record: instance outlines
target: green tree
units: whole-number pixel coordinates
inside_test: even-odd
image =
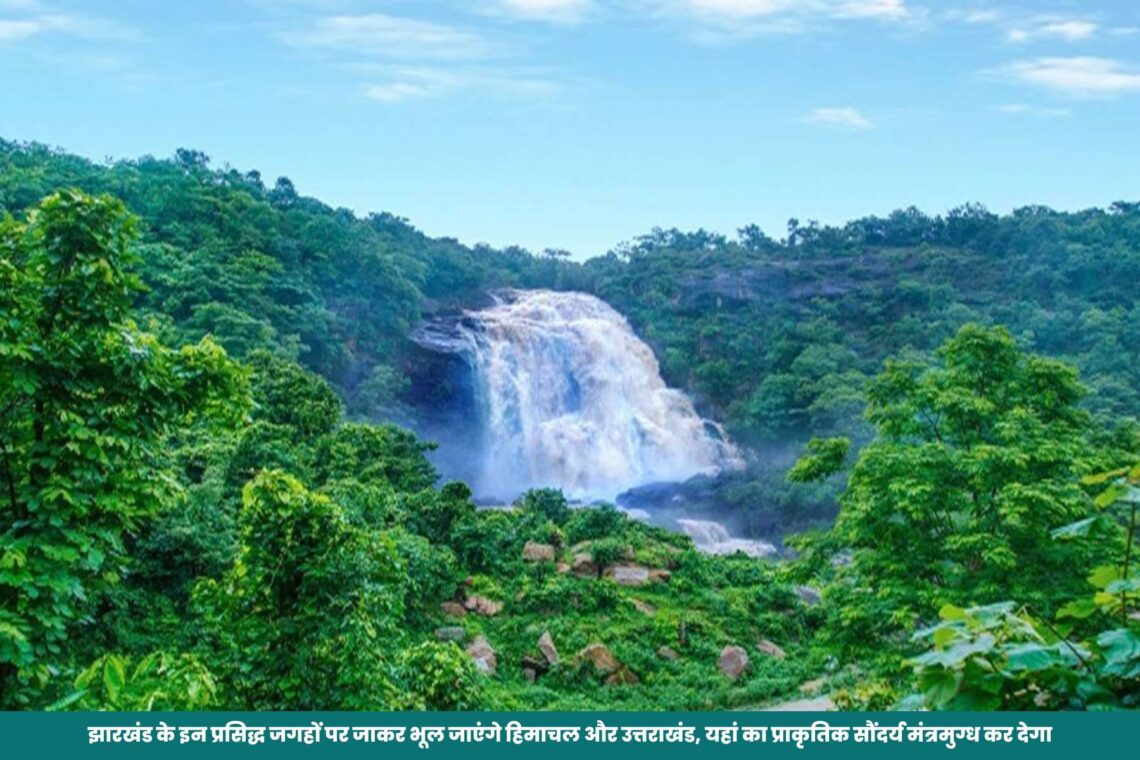
[[[928,610],[946,603],[979,604],[1014,596],[1048,609],[1073,592],[1082,575],[1073,570],[1090,566],[1088,543],[1080,542],[1062,546],[1049,540],[1052,529],[1088,515],[1093,505],[1078,483],[1096,457],[1086,414],[1078,405],[1085,392],[1074,368],[1060,362],[1022,353],[1006,330],[968,325],[938,351],[934,364],[913,360],[890,361],[870,390],[867,417],[878,428],[875,440],[862,451],[843,495],[836,533],[855,552],[853,566],[836,590],[849,605],[843,614],[847,623],[860,625],[864,632],[910,626]]]
[[[68,664],[60,646],[87,613],[100,591],[116,581],[123,570],[123,535],[170,502],[176,486],[169,472],[165,442],[197,418],[212,418],[232,424],[244,414],[247,396],[245,376],[211,340],[172,351],[131,321],[131,305],[141,286],[131,271],[135,222],[119,201],[66,190],[46,198],[21,224],[9,218],[0,223],[0,490],[3,494],[0,535],[0,705],[24,704],[47,686],[52,674]]]
[[[239,523],[242,544],[237,562],[221,581],[203,579],[195,590],[195,600],[213,640],[210,666],[227,689],[228,707],[248,709],[383,709],[391,704],[395,661],[400,635],[398,624],[403,615],[403,568],[394,542],[388,535],[351,524],[340,507],[323,495],[311,493],[294,477],[280,472],[263,472],[245,487]]]

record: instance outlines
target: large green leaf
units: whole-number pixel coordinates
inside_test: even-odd
[[[1027,671],[1041,671],[1057,666],[1069,666],[1078,660],[1065,643],[1059,642],[1052,645],[1029,643],[1009,647],[1004,652],[1007,669],[1012,672]]]
[[[1127,679],[1140,677],[1140,634],[1130,629],[1114,629],[1100,634],[1097,638],[1097,643],[1102,649],[1105,660],[1104,673]]]

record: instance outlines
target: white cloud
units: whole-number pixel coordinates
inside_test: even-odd
[[[1039,33],[1044,36],[1051,37],[1057,37],[1067,40],[1083,40],[1092,37],[1100,26],[1088,20],[1070,20],[1045,23],[1040,28]]]
[[[519,64],[516,49],[493,38],[462,27],[379,13],[354,15],[313,15],[294,21],[292,29],[278,36],[286,44],[323,54],[322,59],[357,78],[358,91],[371,100],[391,104],[423,99],[459,96],[469,92],[508,96],[542,96],[562,88],[561,77]],[[555,5],[570,7],[568,0],[515,0],[522,10],[540,14],[533,19],[554,22]],[[481,10],[489,11],[491,6],[483,5]]]
[[[975,9],[963,11],[950,11],[946,17],[971,25],[996,23],[1002,19],[1002,13],[995,9]]]
[[[874,123],[857,109],[850,107],[821,107],[812,110],[808,115],[804,117],[804,121],[831,126],[859,130],[868,130],[874,128]]]
[[[832,14],[839,18],[864,18],[903,19],[908,17],[910,13],[903,0],[851,0],[847,2],[839,2]]]
[[[558,90],[558,85],[549,80],[515,71],[474,68],[464,69],[429,67],[408,67],[391,70],[388,81],[366,85],[364,94],[371,99],[386,103],[394,103],[406,100],[439,97],[476,90],[506,95],[546,95]]]
[[[492,9],[503,15],[519,19],[565,24],[578,22],[593,8],[593,0],[498,0]]]
[[[410,82],[392,82],[387,84],[370,85],[365,88],[366,95],[371,99],[383,102],[392,103],[411,98],[423,97],[431,94],[430,89],[421,85]]]
[[[803,29],[811,22],[865,20],[894,21],[912,20],[915,16],[904,0],[656,0],[657,16],[680,17],[707,23],[730,23],[743,21],[766,22],[785,28]]]
[[[697,15],[705,15],[741,18],[750,18],[780,13],[795,8],[796,4],[793,0],[687,0],[685,4],[691,12]]]
[[[341,15],[318,18],[308,30],[286,34],[283,39],[294,45],[385,59],[462,59],[478,57],[488,53],[490,46],[485,40],[476,34],[446,25],[377,13],[362,15]]]
[[[128,39],[138,37],[137,33],[116,23],[104,19],[61,13],[39,12],[34,15],[0,20],[0,41],[17,41],[48,34],[58,34],[89,39]],[[33,9],[38,10],[43,7],[29,3],[25,5],[14,4],[9,7],[16,9]]]
[[[1072,115],[1071,110],[1062,108],[1040,107],[1022,103],[1009,103],[994,106],[992,110],[1011,115],[1019,115],[1043,118],[1064,118]]]
[[[41,25],[34,21],[30,20],[8,20],[0,19],[0,41],[10,41],[24,39],[35,35],[42,31]]]
[[[1014,81],[1079,97],[1107,96],[1129,92],[1140,92],[1140,70],[1121,61],[1096,57],[1079,56],[1075,57],[1052,57],[1015,61],[997,72]]]
[[[1007,38],[1012,42],[1026,42],[1037,39],[1058,39],[1070,42],[1077,42],[1090,39],[1098,32],[1099,25],[1092,21],[1081,19],[1060,19],[1048,17],[1039,17],[1034,20],[1011,28],[1007,32]]]

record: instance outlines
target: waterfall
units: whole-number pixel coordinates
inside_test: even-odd
[[[476,396],[483,417],[484,449],[471,455],[481,457],[476,491],[481,495],[509,498],[531,487],[555,487],[578,499],[611,499],[627,489],[653,482],[682,481],[699,474],[713,474],[732,458],[731,448],[702,420],[685,394],[664,384],[654,354],[617,311],[595,297],[578,292],[508,291],[489,308],[468,312],[455,328],[476,375]]]
[[[691,538],[698,549],[709,554],[731,554],[739,552],[755,557],[767,557],[777,553],[776,547],[769,542],[731,537],[727,529],[721,524],[713,521],[692,519],[678,519],[677,523],[683,532]]]

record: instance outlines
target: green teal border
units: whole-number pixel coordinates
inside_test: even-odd
[[[525,758],[595,760],[652,756],[658,758],[852,757],[972,757],[1065,758],[1069,760],[1098,760],[1099,754],[1136,758],[1140,741],[1140,712],[1064,713],[773,713],[769,712],[633,713],[607,712],[555,713],[366,713],[337,712],[229,713],[9,713],[0,713],[0,755],[21,760],[37,760],[41,757],[144,758],[334,757],[349,758]],[[403,744],[313,743],[214,744],[208,743],[89,743],[89,726],[159,726],[221,726],[238,719],[250,726],[308,726],[315,721],[328,726],[466,726],[517,721],[524,726],[595,726],[598,720],[610,726],[693,726],[702,741],[695,744],[600,744],[581,741],[572,744],[442,743],[423,749],[405,739]],[[865,744],[853,742],[803,745],[763,743],[722,745],[703,740],[707,726],[808,726],[817,721],[826,721],[832,726],[856,727],[873,720],[883,726],[895,726],[901,721],[928,726],[1046,726],[1053,729],[1049,743],[957,743],[957,747],[912,743]]]

